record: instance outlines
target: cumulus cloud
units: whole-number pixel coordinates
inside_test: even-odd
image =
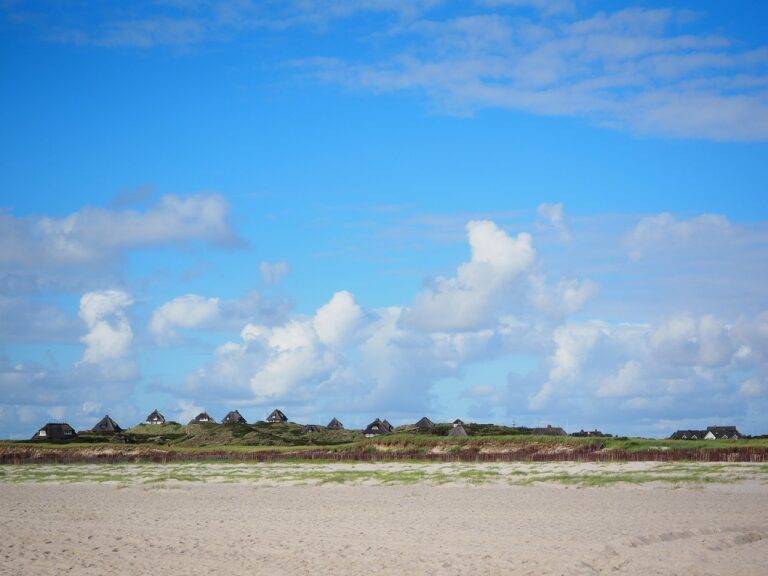
[[[225,199],[218,195],[199,194],[185,197],[170,195],[163,196],[157,204],[144,211],[128,210],[113,210],[88,206],[63,218],[41,217],[17,218],[9,214],[0,212],[0,266],[26,267],[33,263],[35,268],[79,266],[104,262],[130,249],[183,244],[196,241],[224,244],[232,244],[238,241],[229,224],[229,208]]]
[[[466,226],[471,252],[471,259],[458,268],[456,276],[450,278],[438,277],[418,295],[407,315],[408,321],[424,330],[471,330],[487,326],[492,323],[501,299],[513,292],[513,282],[534,263],[535,255],[531,236],[524,232],[512,238],[490,221],[471,221]]]
[[[158,339],[167,340],[176,336],[175,328],[196,328],[209,324],[214,320],[218,319],[220,312],[220,300],[216,298],[209,298],[192,294],[188,294],[174,299],[160,306],[153,312],[149,325],[150,330]]]
[[[712,244],[728,236],[732,231],[732,227],[728,219],[721,215],[711,214],[702,215],[685,220],[681,220],[668,213],[664,213],[642,218],[627,236],[627,242],[630,252],[630,257],[634,260],[638,260],[646,253],[661,249],[666,250],[691,243]]]
[[[177,297],[157,307],[153,312],[148,325],[149,330],[160,344],[170,344],[180,340],[182,332],[197,330],[227,331],[238,330],[247,322],[260,322],[268,324],[278,323],[284,319],[291,306],[284,300],[265,300],[256,292],[250,292],[240,299],[229,300],[192,294]]]
[[[743,402],[760,397],[764,390],[762,386],[766,366],[762,359],[754,357],[754,350],[761,346],[759,335],[760,319],[730,323],[710,315],[697,316],[679,315],[667,318],[655,324],[614,324],[595,321],[567,324],[555,330],[552,340],[552,352],[544,364],[549,367],[546,378],[529,398],[529,408],[539,411],[550,410],[555,406],[578,406],[582,399],[611,412],[602,418],[618,421],[634,412],[661,419],[685,413],[690,418],[712,418],[727,411],[737,412],[745,410]]]
[[[270,262],[262,261],[259,266],[259,271],[263,282],[268,285],[273,285],[280,284],[283,280],[290,272],[290,267],[288,263],[284,261]]]
[[[125,292],[118,290],[107,290],[99,292],[90,292],[83,295],[80,301],[79,315],[88,328],[88,333],[80,339],[86,346],[82,358],[81,363],[98,364],[122,359],[129,354],[133,337],[133,332],[125,311],[133,304],[131,297]]]
[[[545,341],[546,326],[536,321],[537,312],[529,293],[535,254],[530,235],[522,233],[512,237],[490,221],[471,221],[466,226],[471,258],[458,266],[454,276],[437,278],[415,297],[411,305],[369,309],[362,307],[348,291],[339,291],[309,317],[295,316],[274,326],[251,322],[242,329],[240,340],[228,342],[218,348],[213,361],[189,376],[185,393],[192,397],[213,393],[228,394],[233,400],[263,404],[277,401],[366,412],[374,407],[389,407],[403,411],[422,410],[427,406],[434,385],[442,378],[459,376],[468,363],[499,356],[507,352],[534,349]]]

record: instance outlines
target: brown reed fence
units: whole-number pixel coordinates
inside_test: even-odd
[[[33,447],[16,447],[0,450],[0,464],[74,464],[78,463],[97,464],[134,463],[143,462],[164,463],[197,462],[241,462],[264,463],[292,461],[372,462],[424,461],[433,462],[622,462],[653,461],[665,462],[678,461],[701,462],[768,462],[768,448],[760,447],[703,448],[630,451],[624,450],[605,450],[592,446],[548,449],[534,446],[502,451],[489,451],[476,447],[469,447],[447,452],[426,452],[422,450],[411,450],[381,451],[366,449],[351,451],[336,451],[324,449],[293,451],[259,451],[255,452],[215,451],[189,451],[146,449],[103,450],[93,449],[41,449]]]

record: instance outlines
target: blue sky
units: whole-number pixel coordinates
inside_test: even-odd
[[[12,1],[0,2],[0,436],[28,436],[44,421],[63,419],[83,428],[108,411],[122,423],[136,422],[156,406],[173,418],[188,419],[204,407],[218,417],[234,406],[253,420],[280,406],[295,420],[322,423],[337,415],[348,425],[361,425],[377,415],[403,423],[422,417],[602,428],[610,432],[662,436],[677,428],[732,422],[751,434],[768,429],[768,209],[765,170],[768,159],[768,10],[762,2],[613,2],[557,0],[208,2],[58,3]]]

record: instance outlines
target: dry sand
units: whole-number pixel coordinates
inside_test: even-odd
[[[768,486],[763,482],[720,484],[703,488],[693,486],[627,485],[593,488],[552,485],[517,486],[500,483],[473,485],[280,485],[181,483],[121,486],[86,482],[77,484],[0,483],[0,575],[203,574],[254,575],[357,574],[533,575],[654,574],[753,576],[768,574]]]

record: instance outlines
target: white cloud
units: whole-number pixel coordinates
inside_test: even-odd
[[[352,294],[346,291],[335,293],[329,302],[317,310],[313,322],[315,331],[320,341],[327,346],[340,347],[347,343],[355,333],[363,318],[363,312],[360,306],[356,303]]]
[[[547,378],[529,398],[529,408],[536,410],[552,410],[556,406],[577,406],[583,401],[608,412],[602,417],[620,421],[622,411],[639,412],[651,417],[667,418],[685,413],[692,417],[711,417],[729,410],[744,411],[744,402],[762,395],[765,363],[753,357],[755,348],[759,346],[759,319],[734,323],[728,323],[711,315],[698,316],[678,315],[665,319],[654,325],[610,324],[596,321],[566,325],[555,330],[552,343],[552,352],[546,363],[549,368]]]
[[[543,229],[551,229],[557,234],[559,238],[565,242],[571,241],[571,232],[567,221],[562,203],[551,204],[543,203],[538,206],[537,213],[540,219],[539,227]]]
[[[97,364],[121,359],[129,354],[134,332],[124,311],[134,303],[129,295],[122,291],[116,290],[108,290],[99,292],[90,292],[83,295],[80,301],[79,315],[88,328],[88,333],[80,339],[86,346],[81,362],[86,363]]]
[[[185,424],[194,418],[203,411],[203,408],[188,400],[179,400],[176,407],[176,416],[175,420],[181,424]]]
[[[259,266],[259,271],[263,282],[268,285],[273,285],[280,284],[283,280],[290,272],[290,267],[288,263],[284,261],[270,262],[262,261]]]
[[[437,277],[431,286],[423,290],[415,299],[413,306],[407,313],[407,320],[423,330],[473,330],[492,324],[500,300],[512,294],[514,281],[534,263],[535,255],[531,236],[524,232],[512,238],[490,221],[471,221],[466,226],[471,252],[471,259],[458,268],[456,276],[451,278]]]
[[[181,328],[189,329],[207,325],[218,318],[220,313],[220,300],[216,298],[207,298],[192,294],[188,294],[176,298],[160,306],[153,312],[149,325],[150,331],[163,342],[176,337],[175,328]]]
[[[401,410],[422,410],[427,404],[432,388],[439,379],[460,375],[467,363],[500,356],[506,351],[531,350],[542,344],[547,329],[535,322],[536,310],[528,296],[530,276],[535,257],[530,235],[522,233],[513,238],[490,221],[472,221],[466,227],[471,253],[470,260],[458,266],[454,277],[436,279],[432,286],[419,293],[411,306],[363,309],[347,291],[338,292],[310,317],[296,316],[275,327],[251,322],[241,330],[241,339],[220,346],[213,361],[189,377],[185,394],[196,397],[207,394],[227,394],[241,402],[272,403],[277,401],[366,411],[374,407],[395,407]],[[513,309],[521,313],[520,317],[506,314]]]
[[[553,286],[547,285],[544,276],[540,274],[532,274],[529,279],[530,287],[530,300],[539,310],[555,316],[565,316],[573,314],[581,310],[585,303],[597,294],[598,288],[596,283],[588,279],[563,279]]]
[[[418,21],[398,28],[387,37],[391,44],[356,59],[308,58],[298,63],[322,80],[376,93],[405,91],[420,93],[442,111],[467,115],[484,108],[502,108],[543,115],[587,118],[601,127],[676,138],[747,141],[768,139],[768,113],[766,47],[741,48],[742,43],[712,33],[685,29],[690,20],[688,11],[629,8],[609,13],[599,12],[587,17],[570,16],[566,21],[526,19],[497,10],[477,15]],[[520,1],[505,4],[534,4]]]
[[[768,395],[768,385],[765,381],[761,381],[757,378],[753,378],[742,383],[739,389],[739,393],[743,396],[749,398],[758,398]]]
[[[163,196],[158,203],[145,211],[121,210],[87,207],[62,218],[40,217],[18,218],[0,212],[0,265],[20,267],[65,267],[104,263],[127,250],[155,246],[177,245],[197,241],[225,244],[233,244],[237,239],[229,224],[229,206],[222,196],[200,194],[184,197],[169,195]]]
[[[251,292],[239,299],[229,300],[192,294],[177,297],[157,307],[153,312],[148,325],[149,330],[158,342],[162,344],[174,343],[180,340],[182,331],[203,330],[226,331],[238,330],[247,322],[262,322],[270,325],[280,322],[284,319],[289,307],[287,302],[280,300],[273,301],[263,299],[257,292]]]
[[[647,252],[658,250],[667,250],[682,245],[694,243],[712,243],[721,240],[729,235],[732,230],[729,220],[723,216],[714,214],[707,214],[684,220],[679,220],[671,214],[667,213],[642,218],[626,238],[630,251],[630,257],[634,260],[638,260]]]
[[[573,0],[479,0],[480,4],[491,7],[531,8],[538,10],[545,16],[572,15],[577,11]]]
[[[101,408],[101,403],[94,401],[88,400],[83,402],[81,407],[81,411],[83,414],[90,415],[100,412]]]

